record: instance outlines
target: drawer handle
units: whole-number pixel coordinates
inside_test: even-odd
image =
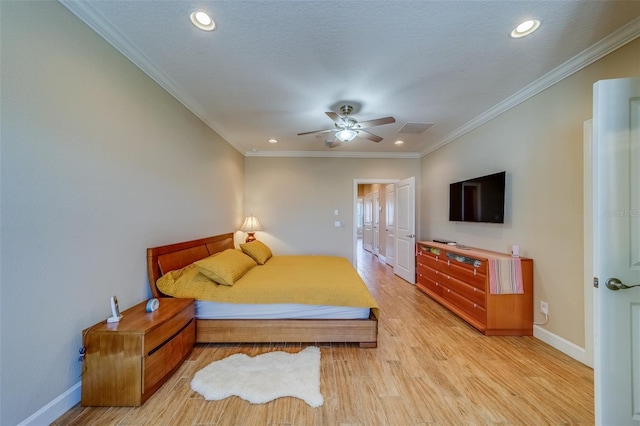
[[[449,289],[447,289],[447,291],[449,294],[451,290]]]
[[[474,303],[474,306],[472,307],[477,308],[477,304]]]
[[[447,275],[447,280],[451,279],[449,278],[451,277]]]
[[[474,267],[474,276],[476,276],[477,272],[477,271]]]
[[[447,266],[450,266],[450,260],[447,260]]]
[[[474,288],[473,291],[476,292],[477,292],[477,288]]]

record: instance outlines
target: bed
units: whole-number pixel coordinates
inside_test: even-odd
[[[196,343],[265,343],[300,342],[311,343],[332,342],[358,343],[361,348],[377,348],[378,321],[379,311],[372,296],[366,291],[372,301],[371,306],[362,305],[367,308],[363,318],[362,313],[355,318],[348,317],[353,313],[336,314],[337,318],[327,318],[325,314],[319,318],[280,318],[272,312],[269,316],[256,319],[250,319],[230,313],[227,318],[204,318],[202,312],[206,312],[206,302],[197,299],[196,303],[204,302],[196,314]],[[158,298],[165,297],[185,297],[178,291],[175,296],[166,293],[166,288],[176,289],[167,286],[167,282],[179,284],[179,280],[174,279],[194,267],[215,258],[220,259],[234,248],[234,233],[220,235],[147,249],[147,263],[149,280],[152,296]],[[231,286],[224,286],[211,283],[207,288],[217,288],[221,292],[230,292],[231,288],[240,290],[251,279],[269,279],[269,274],[276,276],[280,279],[285,270],[298,271],[298,278],[303,266],[290,264],[295,256],[282,257],[274,256],[263,264],[258,264]],[[365,285],[346,259],[341,258],[347,263],[339,276],[348,278],[342,279],[341,285],[347,285],[344,280],[350,280],[355,287]],[[322,268],[315,268],[307,273],[310,282],[319,280],[322,276]],[[262,295],[268,299],[265,305],[273,304],[270,293],[266,293]],[[316,256],[306,261],[317,262],[324,256]],[[259,303],[255,298],[249,303]],[[159,288],[159,283],[163,285],[164,291]],[[280,269],[274,272],[278,264]],[[235,304],[223,303],[227,306]]]

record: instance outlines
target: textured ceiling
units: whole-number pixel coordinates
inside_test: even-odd
[[[640,1],[221,1],[60,1],[69,9],[112,44],[235,147],[246,155],[418,156],[430,152],[612,50],[640,35]],[[333,124],[324,111],[335,111],[343,101],[350,101],[357,107],[352,115],[361,121],[393,115],[397,122],[367,129],[385,139],[378,144],[361,138],[329,150],[326,141],[332,133],[298,136],[299,132],[331,128]],[[191,25],[188,15],[194,10],[208,11],[218,26],[214,32],[202,32]],[[518,41],[507,36],[513,27],[529,17],[541,20],[540,30]],[[399,133],[407,123],[435,123],[422,133]],[[393,144],[399,139],[406,141],[401,147]],[[272,138],[279,140],[277,144],[267,143]]]

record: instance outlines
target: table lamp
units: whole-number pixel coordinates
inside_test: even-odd
[[[247,216],[241,228],[241,231],[249,233],[246,240],[247,243],[256,240],[254,233],[257,231],[262,231],[263,229],[258,220],[256,216],[251,215]]]

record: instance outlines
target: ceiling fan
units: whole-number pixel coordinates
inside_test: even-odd
[[[354,118],[349,115],[354,109],[351,105],[346,104],[339,107],[340,114],[333,112],[326,112],[326,114],[334,123],[335,128],[298,133],[298,135],[304,135],[318,133],[335,132],[335,136],[333,141],[329,147],[332,148],[336,146],[341,142],[347,142],[353,140],[356,135],[377,143],[384,139],[363,129],[386,124],[395,123],[395,118],[391,117],[387,117],[359,122]]]

